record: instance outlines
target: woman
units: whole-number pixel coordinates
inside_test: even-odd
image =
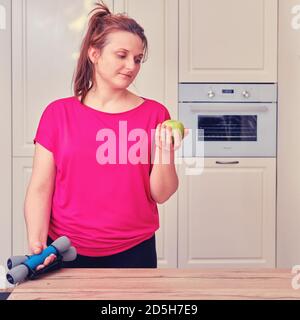
[[[178,179],[174,164],[174,150],[179,147],[181,142],[178,134],[174,134],[174,144],[172,144],[172,130],[162,125],[165,120],[170,119],[169,111],[158,102],[135,95],[127,89],[136,77],[147,52],[147,40],[141,26],[125,15],[111,13],[105,4],[101,2],[92,12],[87,32],[83,41],[74,81],[74,96],[57,100],[49,104],[42,114],[34,141],[36,145],[31,179],[25,199],[25,218],[27,227],[29,247],[32,253],[37,254],[54,240],[63,235],[67,236],[79,254],[74,262],[65,262],[63,266],[70,267],[157,268],[157,261],[155,243],[155,232],[159,227],[157,203],[164,203],[178,188]],[[40,269],[52,262],[56,257],[52,254],[36,269]]]

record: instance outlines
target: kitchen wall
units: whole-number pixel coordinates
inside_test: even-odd
[[[296,264],[300,264],[300,127],[299,123],[300,117],[300,0],[279,0],[279,41],[278,80],[279,86],[278,99],[279,103],[278,114],[278,152],[277,193],[277,267],[291,267]]]

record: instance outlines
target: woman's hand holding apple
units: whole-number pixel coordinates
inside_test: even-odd
[[[162,123],[163,124],[158,124],[156,128],[155,137],[155,142],[157,147],[163,151],[169,152],[174,151],[180,148],[183,138],[189,133],[188,129],[185,129],[182,123],[178,121],[174,120],[167,120]]]

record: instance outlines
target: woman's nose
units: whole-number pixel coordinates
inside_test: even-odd
[[[135,63],[134,59],[128,59],[126,63],[126,68],[129,70],[133,70],[135,67],[136,66]]]

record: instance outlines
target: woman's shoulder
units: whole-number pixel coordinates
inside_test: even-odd
[[[148,98],[144,98],[148,104],[149,105],[151,106],[151,111],[155,111],[165,113],[165,112],[169,112],[166,106],[162,103],[156,100]]]
[[[71,96],[67,97],[64,97],[58,98],[54,100],[50,101],[48,105],[53,107],[53,108],[55,107],[69,105],[74,104],[74,102],[76,98],[77,97]]]
[[[167,109],[162,103],[158,101],[144,96],[138,95],[134,93],[129,91],[129,94],[131,102],[128,104],[140,106],[147,105],[147,110],[152,111],[150,112],[156,111],[161,112],[167,110]],[[151,108],[148,107],[150,106]]]
[[[73,106],[76,101],[76,97],[72,96],[68,96],[70,97],[64,97],[53,100],[49,102],[46,106],[45,111],[52,110],[52,112],[58,112],[64,110],[69,107]]]

